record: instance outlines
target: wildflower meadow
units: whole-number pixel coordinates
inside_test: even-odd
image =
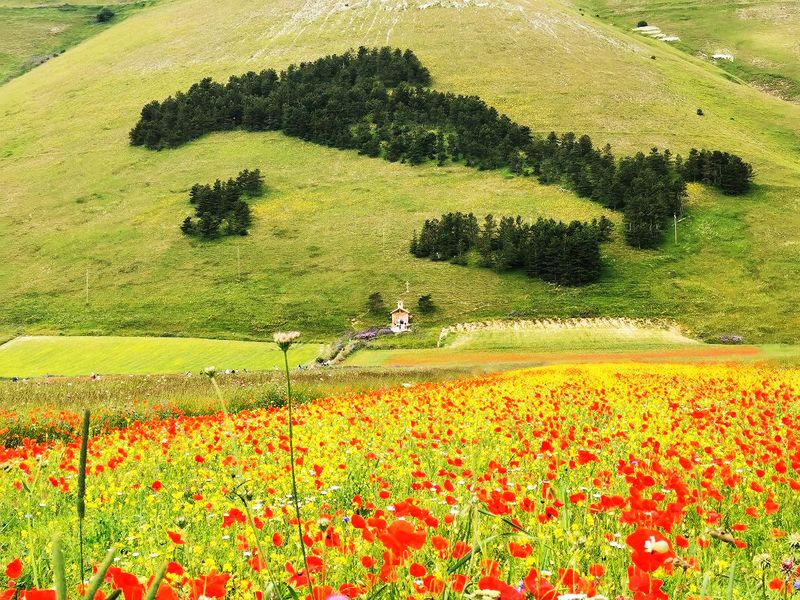
[[[81,468],[82,440],[28,441],[0,450],[0,599],[5,600],[59,600],[73,595],[130,600],[235,598],[244,600],[451,599],[545,600],[591,598],[638,600],[788,598],[800,588],[800,371],[731,366],[617,364],[550,367],[325,398],[294,406],[231,413],[221,391],[219,410],[211,416],[180,416],[136,423],[87,437],[85,469]]]

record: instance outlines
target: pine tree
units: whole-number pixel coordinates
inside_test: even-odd
[[[496,238],[497,224],[492,214],[487,214],[478,240],[478,251],[481,257],[480,265],[484,267],[492,267],[494,263],[494,251],[496,248]]]
[[[435,153],[438,166],[443,166],[446,162],[448,157],[444,139],[444,135],[441,128],[437,133],[435,149]]]
[[[428,294],[421,296],[418,300],[418,306],[421,314],[429,314],[433,313],[436,309],[435,305],[432,299],[432,294]]]
[[[198,233],[204,238],[208,239],[217,236],[219,232],[220,221],[216,215],[209,213],[203,213],[198,220],[197,229]]]
[[[180,228],[182,232],[186,235],[192,235],[195,231],[195,225],[192,220],[191,216],[187,216],[182,223]]]
[[[383,316],[387,311],[381,292],[374,292],[369,295],[367,303],[367,308],[369,313],[375,316]]]

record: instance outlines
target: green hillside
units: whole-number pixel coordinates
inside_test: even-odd
[[[364,309],[369,292],[380,291],[389,303],[402,297],[413,306],[421,294],[432,294],[439,312],[417,322],[421,326],[514,314],[534,317],[596,315],[676,318],[701,337],[738,332],[749,341],[794,341],[800,326],[795,287],[800,271],[800,157],[800,108],[730,80],[719,69],[669,46],[619,29],[558,3],[459,3],[427,1],[263,3],[247,0],[225,5],[207,0],[175,0],[137,13],[46,64],[0,87],[0,265],[0,330],[18,333],[168,334],[255,338],[287,325],[321,339],[346,328],[372,324]],[[642,252],[626,248],[619,239],[604,247],[606,272],[601,282],[579,289],[558,288],[520,275],[418,260],[408,255],[408,240],[424,219],[449,211],[588,219],[607,213],[600,207],[556,186],[543,186],[500,172],[481,172],[458,165],[408,167],[309,144],[274,133],[212,133],[176,150],[157,152],[129,146],[127,135],[144,103],[183,90],[206,75],[219,80],[247,71],[282,67],[360,45],[387,45],[412,49],[431,72],[435,89],[476,95],[542,135],[552,130],[588,133],[598,146],[610,142],[618,155],[665,146],[684,154],[693,146],[733,151],[755,165],[757,187],[747,198],[728,198],[700,186],[690,185],[689,218],[679,224],[677,245],[671,238],[661,251]],[[234,176],[243,168],[260,168],[270,192],[256,202],[250,236],[207,243],[187,240],[177,227],[189,211],[185,193],[193,183]]]
[[[713,55],[730,55],[733,59],[721,58],[715,61],[719,67],[759,88],[791,101],[800,102],[800,44],[797,39],[800,28],[800,3],[777,0],[758,0],[721,3],[713,0],[688,1],[674,0],[580,0],[580,5],[604,18],[609,18],[622,28],[629,29],[642,20],[661,29],[664,34],[680,37],[672,45],[690,53],[713,61]]]
[[[90,0],[79,0],[66,3],[49,0],[0,0],[0,84],[62,54],[69,48],[100,32],[134,12],[151,4],[153,0],[131,1],[117,0],[107,3],[114,14],[113,19],[99,24],[96,17],[106,4],[99,4]]]

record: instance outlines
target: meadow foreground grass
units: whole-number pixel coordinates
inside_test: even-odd
[[[198,372],[211,365],[221,370],[268,370],[282,367],[283,356],[273,345],[258,342],[188,338],[98,337],[79,336],[65,337],[40,336],[17,338],[0,346],[0,377],[39,377],[47,375],[68,376],[99,374],[154,374]],[[307,364],[316,358],[322,346],[317,344],[300,344],[293,355],[298,364]]]
[[[206,378],[196,373],[192,375],[128,375],[124,376],[37,378],[17,381],[0,379],[0,446],[19,446],[26,438],[34,441],[73,440],[79,434],[80,408],[89,408],[92,413],[92,431],[98,434],[113,428],[125,427],[133,423],[180,416],[200,416],[214,414],[219,410],[219,399]],[[295,401],[303,402],[331,395],[343,396],[426,382],[441,382],[483,373],[499,365],[485,365],[478,367],[389,369],[342,367],[334,369],[297,370],[293,373]],[[225,397],[230,412],[282,406],[285,402],[284,375],[278,370],[263,372],[238,372],[234,374],[217,373],[216,380]]]
[[[282,408],[140,422],[90,439],[85,528],[88,561],[97,563],[111,544],[120,550],[103,592],[124,588],[126,598],[144,593],[146,577],[168,564],[163,597],[293,598],[303,595],[309,580],[319,600],[338,594],[353,598],[417,598],[459,595],[552,600],[559,594],[647,599],[732,598],[783,598],[797,578],[800,542],[798,435],[800,371],[664,365],[597,365],[553,367],[320,400],[296,408],[294,425],[301,520],[310,569],[303,571],[290,493],[286,412]],[[0,540],[0,563],[6,565],[6,589],[49,588],[53,577],[47,550],[53,532],[61,532],[67,557],[75,557],[77,443],[61,442],[0,450],[3,536]],[[70,590],[78,583],[77,566],[70,560],[66,568]]]

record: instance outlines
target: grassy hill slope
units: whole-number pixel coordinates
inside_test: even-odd
[[[412,306],[419,295],[431,293],[441,310],[419,326],[513,314],[538,317],[596,314],[678,318],[699,334],[743,333],[748,341],[793,341],[800,326],[794,283],[800,275],[800,193],[800,108],[726,79],[720,70],[660,43],[621,32],[564,4],[516,1],[477,3],[292,1],[219,3],[208,0],[175,0],[137,14],[0,89],[0,265],[0,330],[20,332],[113,333],[256,337],[288,325],[322,337],[347,327],[369,324],[364,308],[369,292],[379,290],[389,302],[402,297]],[[207,75],[224,81],[229,75],[307,60],[362,44],[411,47],[432,73],[435,88],[476,95],[539,132],[572,130],[590,134],[597,144],[611,143],[618,154],[662,146],[685,154],[691,146],[720,148],[738,153],[755,165],[758,187],[750,197],[731,199],[692,185],[689,218],[679,225],[679,240],[656,252],[636,252],[616,241],[606,248],[607,273],[600,283],[580,289],[561,289],[523,277],[415,260],[407,252],[408,239],[425,218],[453,210],[583,219],[601,215],[603,209],[555,186],[545,187],[498,172],[478,172],[458,165],[410,167],[307,144],[275,133],[210,135],[176,150],[157,152],[127,146],[127,133],[145,102],[167,96]],[[260,167],[271,191],[254,205],[255,224],[249,237],[208,243],[189,242],[177,228],[189,209],[185,196],[190,185]],[[87,270],[90,302],[85,303]]]

